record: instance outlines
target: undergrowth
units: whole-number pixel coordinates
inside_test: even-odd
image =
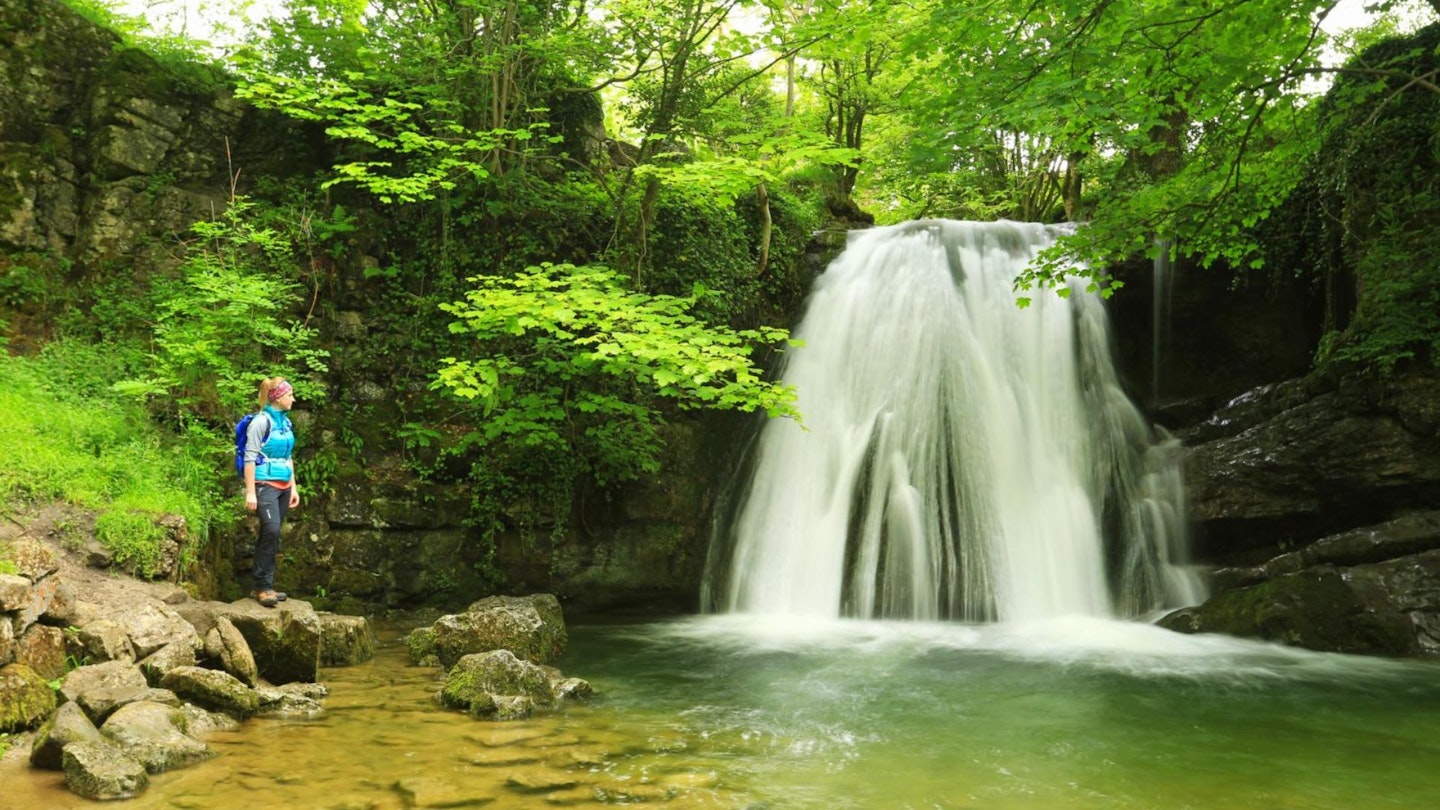
[[[145,574],[155,574],[166,532],[156,523],[163,515],[183,516],[188,530],[187,558],[197,554],[214,525],[234,518],[216,488],[213,449],[184,436],[166,436],[154,427],[139,404],[111,393],[100,381],[123,373],[126,357],[120,352],[63,340],[50,344],[36,357],[0,357],[0,454],[9,462],[0,468],[0,499],[9,504],[58,500],[97,513],[95,536],[125,566]]]

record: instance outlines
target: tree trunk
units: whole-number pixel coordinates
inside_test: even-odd
[[[766,186],[762,181],[757,187],[757,196],[762,222],[760,238],[759,253],[755,275],[757,279],[763,277],[768,267],[769,254],[772,230],[772,219],[768,201],[768,192]]]

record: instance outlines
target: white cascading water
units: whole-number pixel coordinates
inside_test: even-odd
[[[1110,357],[1108,322],[1101,300],[1073,284],[1068,299],[1039,290],[1028,308],[1018,308],[1012,282],[1019,272],[1063,232],[1057,225],[922,221],[852,233],[850,243],[817,282],[782,377],[796,388],[804,425],[773,419],[763,429],[752,460],[753,472],[713,543],[703,596],[709,608],[730,612],[839,617],[1014,621],[1072,615],[1129,616],[1200,600],[1195,577],[1176,565],[1185,547],[1183,493],[1175,443],[1161,440],[1120,388]]]

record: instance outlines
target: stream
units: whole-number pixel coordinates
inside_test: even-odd
[[[219,756],[197,766],[155,776],[148,791],[126,808],[397,810],[422,807],[585,808],[641,803],[666,808],[970,808],[992,810],[1429,807],[1440,795],[1440,665],[1314,653],[1216,636],[1182,636],[1147,625],[1089,618],[991,625],[776,618],[728,614],[636,624],[576,625],[560,668],[595,685],[596,699],[516,722],[477,721],[433,704],[439,671],[408,665],[399,628],[381,628],[378,656],[367,664],[322,673],[332,691],[320,716],[305,720],[260,718],[207,738]],[[65,791],[62,775],[5,766],[0,807],[55,810],[95,806]]]

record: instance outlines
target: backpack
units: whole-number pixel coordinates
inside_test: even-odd
[[[235,427],[235,464],[237,476],[243,479],[244,459],[247,449],[248,429],[254,418],[261,412],[248,413],[239,420]]]

